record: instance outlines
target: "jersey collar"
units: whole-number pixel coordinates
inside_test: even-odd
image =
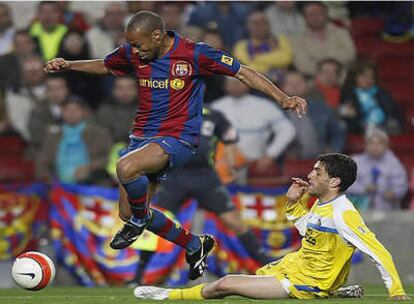
[[[169,57],[172,52],[177,48],[179,43],[180,37],[175,31],[171,31],[169,30],[165,32],[168,34],[166,35],[173,36],[174,38],[174,42],[170,49],[162,56],[158,59],[163,59]]]
[[[334,198],[326,202],[324,202],[318,201],[317,205],[318,204],[320,206],[322,206],[330,203],[342,196],[346,194],[344,193],[341,194]]]

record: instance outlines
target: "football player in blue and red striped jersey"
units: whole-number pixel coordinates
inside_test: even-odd
[[[294,110],[300,116],[306,112],[306,100],[296,96],[287,96],[269,80],[251,68],[240,64],[235,58],[223,52],[210,47],[203,43],[195,43],[181,37],[175,32],[165,30],[164,23],[160,16],[150,11],[141,11],[130,18],[126,26],[125,33],[126,42],[103,59],[72,61],[59,58],[48,61],[45,67],[45,72],[52,73],[64,70],[71,70],[97,74],[132,75],[136,78],[139,97],[139,104],[133,129],[130,136],[130,142],[117,164],[117,175],[121,185],[120,190],[121,197],[127,197],[132,214],[131,218],[124,218],[126,224],[115,236],[110,244],[113,249],[122,249],[132,244],[145,228],[185,248],[187,261],[190,265],[190,277],[194,279],[202,275],[205,269],[205,260],[214,245],[214,239],[208,235],[197,236],[177,225],[157,210],[149,208],[149,202],[165,172],[175,167],[181,167],[191,158],[198,144],[202,117],[202,104],[204,92],[204,76],[220,74],[236,77],[250,87],[266,93],[279,103],[282,108]]]

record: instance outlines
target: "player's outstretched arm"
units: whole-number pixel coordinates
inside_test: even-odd
[[[97,74],[104,75],[109,73],[109,70],[105,67],[102,59],[88,60],[83,60],[69,61],[62,58],[54,58],[56,59],[49,60],[46,64],[44,70],[47,73],[53,73],[60,72],[66,70],[70,70],[84,72],[93,74]]]
[[[300,118],[305,114],[307,109],[307,105],[306,100],[298,96],[288,96],[267,78],[255,70],[242,64],[239,71],[235,77],[251,88],[258,90],[270,96],[280,104],[283,109],[291,109],[295,111]]]

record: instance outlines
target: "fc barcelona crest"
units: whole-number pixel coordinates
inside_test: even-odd
[[[174,63],[172,69],[172,74],[177,77],[182,77],[186,76],[191,75],[192,71],[192,68],[190,64],[184,61],[178,61]]]

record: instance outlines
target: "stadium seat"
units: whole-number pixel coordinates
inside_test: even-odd
[[[414,88],[410,79],[406,80],[396,81],[388,81],[383,83],[383,87],[389,91],[394,99],[399,103],[402,104],[409,103],[414,104]]]
[[[34,180],[34,162],[28,161],[13,157],[0,157],[0,182],[29,182]]]
[[[359,37],[368,36],[379,36],[382,31],[384,27],[384,20],[381,18],[355,18],[351,20],[351,34],[354,39]]]
[[[360,153],[364,150],[364,137],[360,135],[350,134],[349,134],[347,138],[347,142],[346,149],[347,153],[351,154]]]
[[[311,171],[315,162],[315,160],[299,160],[287,159],[284,164],[283,175],[288,178],[295,177],[306,178],[307,176]]]
[[[390,145],[392,150],[399,154],[402,153],[407,153],[414,155],[414,134],[404,134],[400,135],[390,136]]]
[[[381,81],[385,81],[389,80],[393,81],[402,80],[410,80],[412,72],[411,69],[410,70],[412,64],[411,59],[414,63],[414,59],[412,59],[401,57],[397,57],[391,56],[385,55],[387,56],[381,56],[378,60],[378,67],[379,77]],[[410,67],[407,69],[407,63]]]
[[[25,148],[25,145],[21,138],[17,136],[0,136],[0,156],[16,156],[23,157],[24,152]]]

